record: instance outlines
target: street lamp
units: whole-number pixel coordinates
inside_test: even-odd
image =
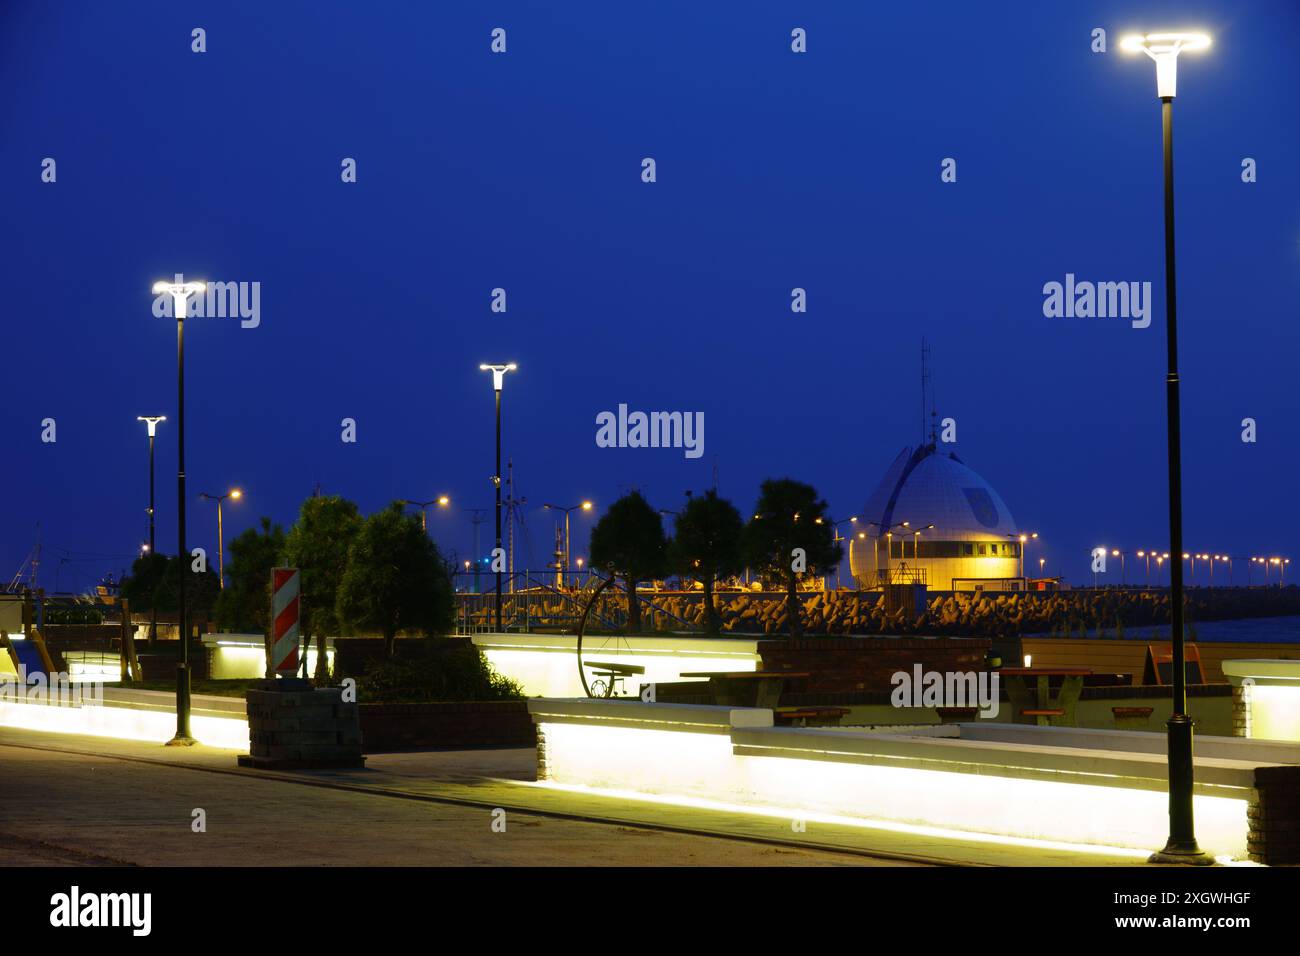
[[[426,501],[421,501],[409,499],[401,499],[402,504],[421,508],[422,528],[427,534],[427,509],[434,505],[444,508],[450,506],[450,498],[446,495],[441,495],[436,498]]]
[[[833,543],[837,544],[847,539],[839,533],[839,529],[840,525],[847,524],[856,524],[858,520],[857,516],[852,516],[846,519],[839,520],[818,518],[814,520],[816,524],[830,523],[833,533]],[[841,586],[841,567],[837,565],[836,573],[837,577],[837,591]],[[824,578],[824,589],[826,589],[826,583]]]
[[[137,420],[146,423],[148,436],[149,456],[149,540],[146,552],[151,555],[156,554],[155,535],[155,488],[154,443],[157,424],[166,420],[166,416],[137,416]],[[156,596],[151,599],[151,621],[148,643],[151,648],[156,644],[156,623],[157,613]]]
[[[184,448],[184,365],[183,336],[184,320],[187,314],[189,297],[207,289],[204,282],[184,282],[182,274],[177,273],[174,282],[158,281],[151,287],[154,295],[168,294],[173,298],[173,312],[177,325],[178,410],[178,558],[180,565],[178,596],[178,611],[179,633],[182,646],[182,659],[177,669],[177,700],[176,705],[177,727],[175,735],[166,745],[171,746],[192,746],[196,742],[190,735],[190,702],[189,639],[185,585],[188,553],[186,546],[186,482]]]
[[[1020,577],[1024,579],[1024,554],[1027,543],[1030,539],[1037,540],[1039,536],[1037,532],[1032,532],[1028,533],[1010,534],[1006,536],[1018,540],[1020,547]]]
[[[492,372],[496,415],[496,465],[492,480],[495,490],[495,535],[496,543],[493,556],[493,564],[497,569],[495,573],[495,625],[498,633],[503,632],[502,574],[500,556],[503,552],[502,545],[501,480],[501,406],[504,377],[506,373],[517,369],[515,362],[497,365],[480,364],[479,370]]]
[[[1126,553],[1119,549],[1112,549],[1112,556],[1118,556],[1121,560],[1121,588],[1125,586],[1126,581],[1125,574],[1125,555]]]
[[[544,503],[543,507],[548,510],[555,510],[564,512],[564,552],[563,557],[565,574],[570,570],[570,513],[578,509],[588,513],[593,507],[593,503],[587,499],[578,504],[567,507]],[[674,514],[676,512],[667,512]]]
[[[1144,51],[1156,64],[1158,98],[1161,102],[1164,194],[1164,224],[1167,345],[1167,417],[1171,554],[1182,555],[1181,454],[1179,380],[1177,356],[1172,111],[1176,88],[1177,58],[1181,52],[1203,49],[1210,45],[1210,36],[1198,33],[1160,33],[1123,37],[1119,47],[1128,52]],[[1173,689],[1172,712],[1168,725],[1169,810],[1170,832],[1165,848],[1151,857],[1152,862],[1211,864],[1212,858],[1200,849],[1195,836],[1193,809],[1193,722],[1186,712],[1186,689],[1182,563],[1176,559],[1170,563],[1173,654]]]
[[[224,591],[224,564],[222,504],[224,500],[229,499],[237,500],[241,498],[243,493],[240,489],[235,488],[222,495],[214,495],[207,493],[200,493],[200,499],[215,501],[217,505],[218,527],[219,579],[219,587]]]

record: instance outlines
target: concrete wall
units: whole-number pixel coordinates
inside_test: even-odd
[[[1086,731],[1033,727],[1007,728],[1010,733],[1034,735],[1032,743],[962,738],[964,725],[897,733],[773,727],[771,710],[642,703],[638,701],[532,700],[528,706],[538,727],[539,777],[557,785],[640,792],[686,802],[704,800],[730,807],[812,820],[820,816],[879,825],[925,826],[1019,838],[1085,844],[1141,859],[1164,844],[1168,828],[1167,771],[1164,755],[1151,750],[1160,735]],[[1199,839],[1209,852],[1244,859],[1251,850],[1250,807],[1259,807],[1254,774],[1261,762],[1242,746],[1252,742],[1219,738],[1239,759],[1198,757],[1195,801]],[[1276,788],[1274,827],[1282,834],[1291,819],[1284,791]],[[1292,781],[1300,767],[1289,766],[1281,776]],[[1255,844],[1260,858],[1268,860],[1267,846]]]

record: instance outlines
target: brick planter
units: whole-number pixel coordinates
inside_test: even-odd
[[[535,728],[524,700],[469,702],[388,703],[361,704],[359,710],[362,737],[366,753],[419,749],[463,749],[512,746],[531,747],[536,744]]]
[[[1260,766],[1255,771],[1257,799],[1250,804],[1247,811],[1249,824],[1248,847],[1250,860],[1271,865],[1287,865],[1300,864],[1300,766]]]
[[[266,769],[293,769],[364,766],[357,703],[343,703],[341,688],[270,689],[276,682],[264,681],[262,687],[247,691],[246,704],[249,724],[250,754],[238,757],[238,765]]]

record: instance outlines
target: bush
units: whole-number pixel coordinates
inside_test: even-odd
[[[484,701],[518,699],[524,696],[522,689],[516,682],[495,672],[479,649],[471,645],[450,652],[427,645],[423,653],[409,657],[372,662],[358,681],[358,701],[366,702]]]

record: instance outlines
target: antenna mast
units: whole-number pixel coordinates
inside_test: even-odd
[[[926,444],[927,432],[927,415],[929,408],[930,375],[929,368],[929,348],[927,340],[923,336],[921,348],[921,424],[922,428],[921,433],[922,445]]]

